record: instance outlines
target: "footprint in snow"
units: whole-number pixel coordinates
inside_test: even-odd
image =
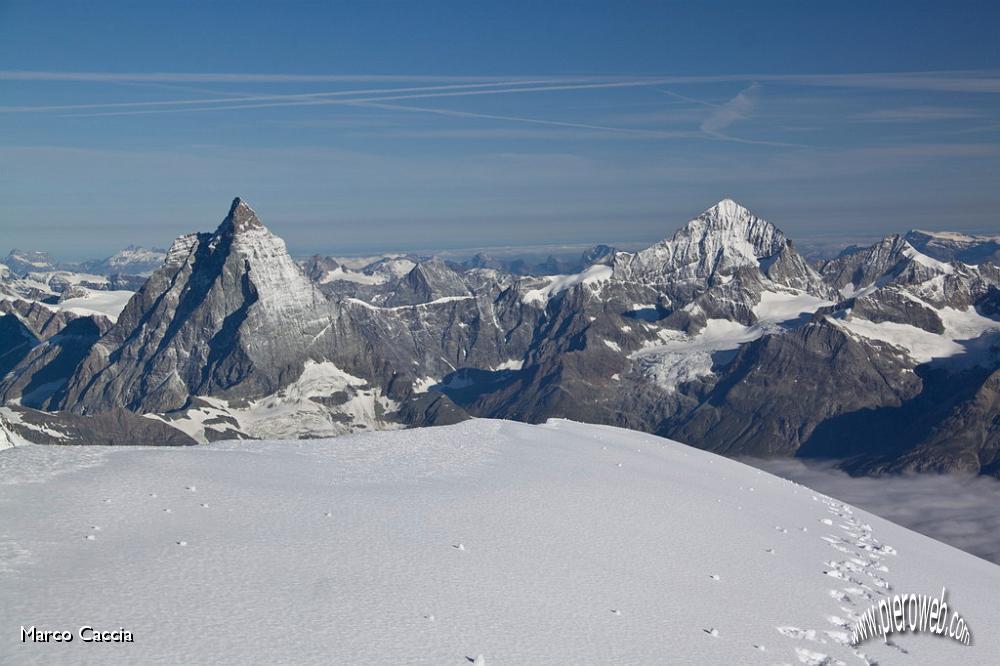
[[[780,626],[775,629],[782,635],[791,639],[802,640],[816,641],[816,634],[815,630],[807,630],[792,626]]]
[[[848,595],[843,592],[843,591],[835,589],[829,590],[829,595],[836,600],[842,603],[853,603]]]
[[[802,648],[794,648],[799,661],[808,666],[844,666],[844,662],[841,661],[822,653]]]

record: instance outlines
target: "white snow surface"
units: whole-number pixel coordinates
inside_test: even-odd
[[[94,290],[76,286],[76,290],[84,294],[53,303],[34,302],[49,310],[55,311],[66,310],[83,316],[102,315],[115,322],[135,292],[124,290],[117,291],[99,290]],[[0,294],[0,299],[7,300],[31,300],[17,295]]]
[[[921,253],[908,243],[906,243],[902,251],[903,255],[925,267],[944,274],[952,274],[954,271],[954,267],[947,263],[940,261]]]
[[[844,624],[888,592],[937,594],[946,585],[949,604],[971,624],[973,646],[925,635],[901,634],[892,646],[871,639],[858,650],[881,664],[1000,664],[1000,644],[991,634],[1000,622],[1000,567],[754,468],[648,434],[557,420],[540,426],[477,419],[450,427],[364,434],[334,440],[231,442],[182,449],[20,446],[0,453],[0,606],[3,621],[0,662],[23,664],[470,664],[680,664],[863,663],[845,640]],[[21,624],[74,631],[81,625],[133,631],[133,644],[20,643]]]
[[[703,329],[693,337],[678,331],[662,329],[659,333],[661,341],[633,353],[630,357],[637,365],[640,371],[667,392],[672,392],[681,384],[711,374],[715,356],[721,352],[734,352],[741,345],[755,340],[768,333],[774,332],[805,315],[832,303],[813,296],[803,291],[789,290],[761,292],[759,303],[754,307],[754,313],[758,320],[756,324],[748,326],[727,319],[709,319]]]
[[[151,418],[159,419],[181,430],[200,442],[206,442],[206,430],[225,432],[230,425],[227,420],[234,420],[241,431],[255,438],[266,438],[335,437],[360,429],[388,429],[400,427],[397,423],[383,419],[382,415],[397,408],[397,404],[384,396],[378,388],[369,385],[367,381],[343,371],[331,362],[307,360],[300,376],[295,382],[264,398],[232,404],[225,399],[200,396],[199,400],[207,405],[188,409],[182,417],[169,419],[155,414],[146,414]],[[328,406],[312,399],[328,398],[336,395],[343,396],[337,405]]]
[[[103,315],[115,322],[135,292],[125,290],[117,291],[96,290],[77,288],[86,291],[84,295],[63,300],[49,307],[58,310],[68,310],[77,314],[86,315],[98,314]]]
[[[958,232],[944,231],[932,231],[917,229],[913,229],[914,232],[922,234],[943,240],[968,243],[996,241],[1000,241],[1000,235],[980,235],[966,234]]]
[[[971,306],[964,310],[948,307],[933,309],[941,319],[945,330],[940,334],[933,333],[912,325],[893,322],[883,322],[875,323],[863,318],[851,316],[841,317],[827,317],[830,321],[858,336],[888,343],[900,348],[917,363],[922,363],[964,355],[970,349],[961,343],[974,340],[986,333],[1000,331],[1000,322],[980,314]],[[969,362],[974,362],[976,357],[972,355]]]
[[[578,284],[591,284],[609,279],[612,275],[613,271],[612,267],[605,265],[595,264],[576,274],[548,276],[544,277],[548,282],[545,286],[525,292],[522,297],[523,302],[543,306],[554,296]]]
[[[371,275],[361,272],[355,271],[339,266],[331,271],[326,271],[319,281],[322,285],[334,281],[344,281],[372,285],[383,284],[386,280],[385,276],[377,274]]]
[[[492,371],[518,371],[522,369],[523,365],[523,359],[508,359],[497,366],[492,368]]]

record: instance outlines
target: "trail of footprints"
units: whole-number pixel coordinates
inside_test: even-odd
[[[794,648],[798,661],[809,666],[846,666],[842,661],[812,648],[833,642],[850,647],[852,627],[866,608],[891,589],[891,585],[884,577],[890,570],[882,561],[885,556],[898,554],[893,547],[882,543],[873,536],[871,526],[856,519],[851,508],[845,504],[829,498],[822,498],[828,510],[836,519],[821,519],[822,525],[840,528],[844,536],[828,535],[820,537],[838,554],[823,563],[823,573],[842,585],[829,590],[829,596],[838,603],[842,615],[827,615],[826,620],[834,628],[820,631],[789,626],[776,627],[780,635],[804,642],[806,646]],[[852,648],[853,654],[868,666],[877,666],[878,662],[858,649]],[[101,527],[93,524],[90,534],[85,535],[86,540],[94,541]],[[707,635],[718,638],[720,633],[716,627],[702,629]],[[486,664],[483,655],[465,658],[475,664]],[[907,651],[889,640],[888,644],[905,655]],[[466,551],[465,544],[451,544],[455,550]],[[755,650],[765,652],[767,648],[761,644],[752,644]],[[787,528],[775,526],[776,532],[788,534]],[[187,540],[175,540],[177,546],[188,546]],[[712,574],[708,577],[715,582],[720,580],[720,575]],[[196,493],[196,487],[192,484],[184,489]],[[611,609],[612,614],[621,616],[621,609]],[[424,615],[431,623],[436,619],[434,615]],[[158,495],[152,491],[147,497],[155,499]],[[765,553],[774,554],[774,548],[766,548]],[[202,502],[200,508],[208,508],[210,504]],[[163,513],[171,513],[171,508],[164,508]],[[324,516],[328,518],[333,514],[325,511]],[[808,532],[807,527],[801,527],[799,531]],[[102,501],[109,504],[113,501],[109,498]]]
[[[811,666],[843,666],[844,662],[812,648],[833,642],[850,648],[855,656],[869,666],[877,666],[877,660],[851,645],[852,627],[866,609],[891,590],[892,586],[885,577],[890,570],[883,560],[888,556],[894,556],[898,553],[893,547],[876,539],[871,526],[858,520],[850,506],[829,498],[823,498],[827,511],[834,517],[821,520],[822,524],[839,529],[843,535],[830,534],[820,537],[837,553],[823,563],[822,573],[837,582],[828,594],[839,606],[840,613],[826,616],[826,620],[833,628],[821,631],[787,626],[777,627],[777,631],[784,636],[804,642],[804,646],[794,648],[799,662]],[[890,640],[887,644],[904,654],[908,652]]]
[[[102,530],[101,526],[97,525],[90,526],[91,533],[85,535],[84,538],[87,541],[96,541],[98,536],[94,533]],[[186,540],[179,539],[174,541],[176,546],[185,547],[189,544]],[[189,492],[196,492],[197,488],[193,485],[187,485],[184,489]],[[157,492],[150,492],[146,495],[152,499],[158,498]],[[170,514],[174,511],[168,507],[162,508],[162,513]],[[101,501],[105,504],[113,504],[112,498],[106,498]],[[203,502],[198,505],[203,509],[209,507],[209,503]]]

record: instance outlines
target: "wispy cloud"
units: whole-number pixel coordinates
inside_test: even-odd
[[[726,137],[721,133],[736,122],[749,116],[756,105],[760,90],[760,85],[755,82],[725,103],[716,107],[712,114],[701,123],[701,130],[707,134],[718,137]]]
[[[726,132],[729,127],[738,121],[748,118],[753,112],[757,104],[761,88],[760,83],[754,82],[721,105],[709,105],[715,110],[701,122],[700,129],[705,135],[715,139],[747,144],[792,147],[801,145],[785,142],[751,139],[734,136]]]
[[[984,114],[977,109],[957,107],[923,106],[910,106],[901,108],[881,109],[859,113],[854,116],[857,120],[868,122],[931,122],[945,120],[962,120],[980,117]]]

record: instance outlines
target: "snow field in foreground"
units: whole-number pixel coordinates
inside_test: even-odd
[[[449,427],[363,434],[330,440],[283,442],[226,442],[183,449],[24,446],[0,453],[0,664],[135,664],[356,663],[487,664],[699,664],[846,663],[1000,663],[1000,642],[991,634],[1000,621],[1000,567],[814,492],[734,461],[646,434],[557,420],[538,426],[480,419]],[[968,648],[938,637],[903,635],[891,646],[872,639],[857,649],[847,646],[851,620],[884,594],[936,594],[946,585],[949,604],[970,623],[974,644]],[[21,644],[20,625],[76,631],[83,623],[107,630],[125,627],[136,636],[132,644]]]

